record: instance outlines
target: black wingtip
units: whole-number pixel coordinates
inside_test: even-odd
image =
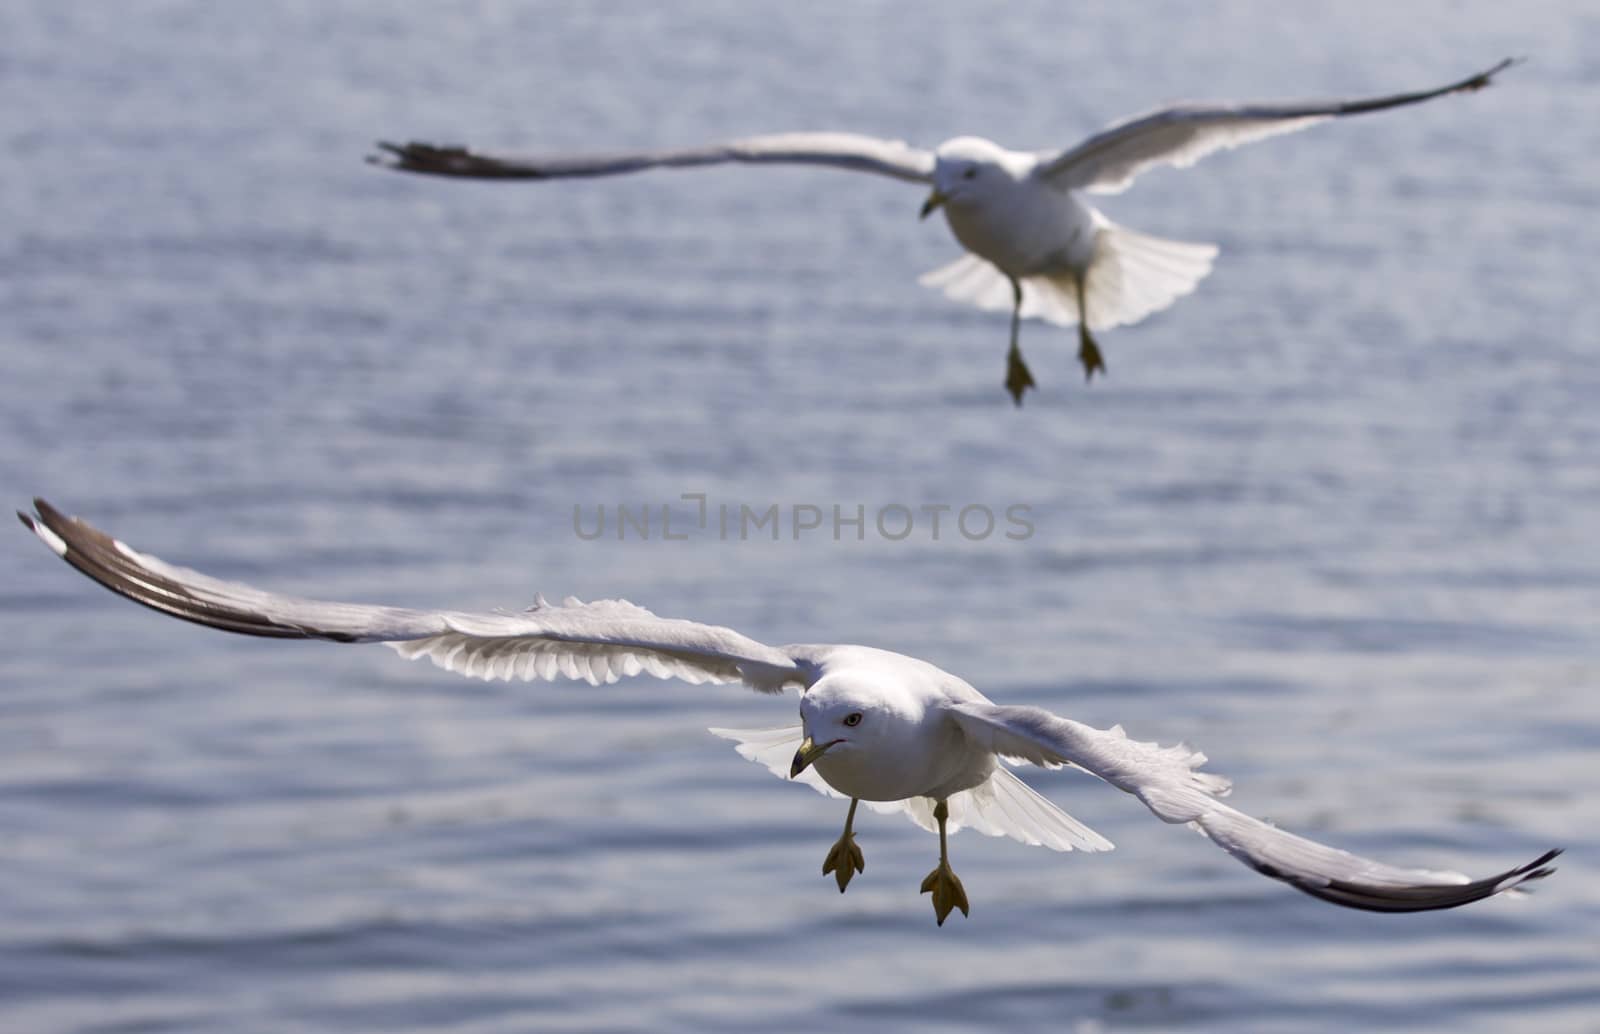
[[[57,535],[62,535],[61,528],[72,523],[72,520],[42,497],[34,497],[33,502],[36,515],[36,522]]]
[[[1486,88],[1492,83],[1493,77],[1508,67],[1507,61],[1503,60],[1491,68],[1465,81],[1460,88],[1463,92],[1474,92]]]
[[[401,146],[385,140],[377,140],[374,145],[379,152],[388,152],[388,154],[378,153],[369,153],[364,156],[364,161],[369,164],[383,168],[395,169],[399,167],[397,159],[403,159],[403,150]]]
[[[25,527],[60,557],[75,562],[69,555],[72,551],[68,544],[69,530],[77,521],[66,517],[42,498],[35,497],[33,501],[35,509],[33,513],[20,510],[16,511],[18,518]]]
[[[1494,77],[1510,68],[1527,61],[1527,57],[1511,56],[1503,59],[1490,68],[1466,81],[1458,89],[1472,93],[1490,86]]]
[[[1528,883],[1546,878],[1557,871],[1551,864],[1564,850],[1555,847],[1529,862],[1486,878],[1462,884],[1424,884],[1408,886],[1376,885],[1334,880],[1325,884],[1309,882],[1264,863],[1253,863],[1252,867],[1264,875],[1284,881],[1310,896],[1344,907],[1365,911],[1387,913],[1406,913],[1447,909],[1473,903],[1510,891],[1531,893]]]
[[[1564,852],[1564,848],[1555,848],[1546,852],[1514,873],[1518,878],[1519,883],[1546,878],[1557,871],[1556,867],[1549,864]]]
[[[543,179],[546,174],[538,168],[528,167],[475,153],[465,146],[456,144],[438,144],[416,141],[399,144],[389,141],[378,141],[377,148],[384,153],[369,156],[369,161],[388,169],[429,175],[479,179]]]
[[[36,534],[40,534],[41,530],[49,531],[52,518],[58,521],[63,520],[61,514],[45,500],[40,497],[34,497],[32,501],[34,509],[32,513],[22,510],[16,510],[18,518],[28,529]]]

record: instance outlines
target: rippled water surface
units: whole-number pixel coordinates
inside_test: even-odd
[[[535,595],[624,596],[658,611],[730,624],[767,641],[861,641],[929,657],[1003,701],[1034,703],[1147,739],[1196,742],[1238,783],[1238,805],[1343,846],[1406,863],[1493,871],[1562,844],[1561,873],[1528,898],[1396,918],[1337,910],[1259,877],[1125,797],[1065,771],[1031,781],[1120,845],[1115,855],[1065,856],[963,833],[951,845],[974,909],[938,930],[918,887],[935,841],[900,818],[868,816],[858,830],[870,867],[843,898],[817,872],[843,808],[743,761],[703,728],[787,724],[794,700],[640,679],[609,686],[471,683],[371,648],[248,641],[165,620],[91,587],[16,529],[0,561],[0,1027],[7,1031],[1183,1029],[1212,1031],[1600,1031],[1600,646],[1600,408],[1594,230],[1600,202],[1600,20],[1582,4],[1354,3],[1284,15],[1275,3],[1006,6],[705,5],[692,15],[654,5],[133,3],[22,0],[0,8],[0,481],[15,506],[37,492],[163,557],[288,591],[419,605],[521,606]],[[914,277],[957,253],[908,185],[820,169],[728,169],[548,185],[464,184],[394,176],[359,161],[382,135],[553,149],[683,143],[775,129],[843,127],[930,143],[969,131],[1045,148],[1176,96],[1275,97],[1415,87],[1467,73],[1506,54],[1531,57],[1486,93],[1325,127],[1148,176],[1106,209],[1140,230],[1223,246],[1214,275],[1169,312],[1103,336],[1111,376],[1085,388],[1066,332],[1030,323],[1023,340],[1042,388],[1019,413],[1000,390],[1006,321],[920,290]],[[688,492],[732,508],[865,507],[869,532],[723,540],[713,519],[678,541],[578,537],[572,510],[670,504],[689,516]],[[887,505],[1027,507],[1032,537],[878,536],[871,515]]]

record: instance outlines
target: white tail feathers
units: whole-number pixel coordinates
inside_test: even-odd
[[[709,728],[709,732],[718,737],[733,741],[740,756],[762,765],[779,778],[789,779],[790,764],[803,739],[803,732],[799,726],[772,729],[741,729]],[[826,796],[843,797],[824,782],[813,768],[808,768],[793,779],[812,787]]]
[[[947,830],[951,832],[967,827],[989,836],[1006,836],[1031,846],[1043,846],[1061,852],[1076,850],[1091,852],[1111,851],[1114,844],[1060,809],[1007,769],[999,767],[984,784],[951,796],[948,800]],[[914,822],[933,833],[938,831],[932,813],[934,803],[930,798],[920,797],[898,802]]]
[[[1012,305],[1012,292],[1008,278],[989,262],[972,253],[964,253],[961,257],[946,265],[923,274],[917,279],[920,285],[939,290],[953,300],[974,305],[987,311],[1009,311]],[[1040,312],[1025,285],[1023,301],[1023,315],[1044,318],[1052,322],[1060,322]]]
[[[1108,222],[1100,231],[1086,286],[1091,331],[1135,323],[1152,313],[1164,309],[1180,297],[1191,292],[1210,271],[1217,249],[1214,245],[1189,243],[1154,237]]]
[[[1213,245],[1174,241],[1143,234],[1101,218],[1085,286],[1090,330],[1100,330],[1135,323],[1190,293],[1209,272],[1218,249]],[[955,261],[919,277],[919,284],[940,290],[948,297],[990,311],[1010,311],[1013,302],[1009,279],[997,267],[970,252]],[[1070,271],[1061,275],[1023,277],[1021,315],[1065,326],[1079,323],[1077,274]]]
[[[1062,852],[1074,850],[1096,852],[1113,850],[1112,843],[1050,802],[1005,768],[997,768],[988,781],[974,788],[952,795],[948,800],[947,832],[953,833],[967,826],[988,836],[1006,836],[1032,846],[1043,846]],[[800,727],[758,730],[709,729],[714,735],[734,741],[739,755],[762,765],[781,778],[788,778],[789,765],[804,736]],[[871,810],[881,813],[904,812],[911,821],[931,832],[938,832],[932,812],[934,804],[931,798],[918,797],[894,802],[863,801]],[[827,796],[843,797],[822,780],[812,767],[795,778]]]

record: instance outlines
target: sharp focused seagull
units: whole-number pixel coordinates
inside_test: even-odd
[[[1160,820],[1190,825],[1256,871],[1337,905],[1386,913],[1454,908],[1550,875],[1557,850],[1483,880],[1456,873],[1392,867],[1283,831],[1221,803],[1229,780],[1200,770],[1206,756],[1182,745],[1167,747],[1131,739],[1120,728],[1096,729],[1035,707],[996,705],[963,680],[917,658],[852,644],[767,646],[727,628],[662,617],[622,600],[544,602],[517,613],[429,611],[294,598],[215,578],[144,555],[77,518],[68,518],[40,499],[35,514],[18,513],[23,523],[60,557],[113,592],[170,615],[226,631],[266,637],[385,643],[408,659],[425,657],[444,669],[488,680],[574,678],[596,684],[642,673],[694,682],[738,682],[770,694],[792,685],[800,690],[800,726],[762,731],[712,729],[737,743],[740,754],[829,795],[850,799],[842,834],[826,856],[822,874],[833,874],[841,893],[865,864],[852,830],[858,803],[886,811],[901,810],[939,837],[939,863],[923,882],[940,926],[954,907],[968,914],[967,896],[949,863],[947,834],[967,823],[982,832],[1061,850],[1107,851],[1112,844],[1029,788],[999,761],[1077,767],[1140,799]]]
[[[1216,246],[1159,239],[1116,224],[1090,205],[1081,195],[1121,193],[1144,169],[1163,164],[1186,168],[1212,152],[1303,128],[1331,118],[1385,110],[1484,87],[1513,61],[1509,58],[1480,73],[1435,89],[1375,97],[1308,102],[1225,104],[1182,103],[1117,123],[1066,150],[1012,151],[981,137],[962,136],[947,141],[931,152],[896,141],[840,132],[789,133],[757,136],[694,148],[593,154],[506,156],[420,143],[380,142],[373,163],[411,172],[481,179],[542,179],[612,175],[659,167],[687,167],[731,162],[818,164],[874,173],[932,186],[921,217],[940,209],[967,255],[919,279],[954,299],[1012,315],[1005,386],[1018,405],[1034,380],[1018,348],[1019,321],[1025,315],[1079,329],[1079,358],[1088,379],[1105,365],[1091,331],[1134,323],[1192,291],[1210,270]]]

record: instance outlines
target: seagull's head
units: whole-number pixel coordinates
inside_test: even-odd
[[[801,697],[800,708],[804,739],[793,760],[790,775],[793,779],[825,754],[837,760],[850,755],[869,755],[887,738],[892,737],[893,714],[882,691],[874,683],[858,676],[834,675],[822,678]]]
[[[935,152],[935,167],[932,174],[933,190],[922,206],[920,217],[925,219],[943,205],[957,206],[980,203],[1014,183],[1024,172],[1016,159],[1028,157],[1013,153],[986,139],[974,137],[958,137],[941,144]]]

